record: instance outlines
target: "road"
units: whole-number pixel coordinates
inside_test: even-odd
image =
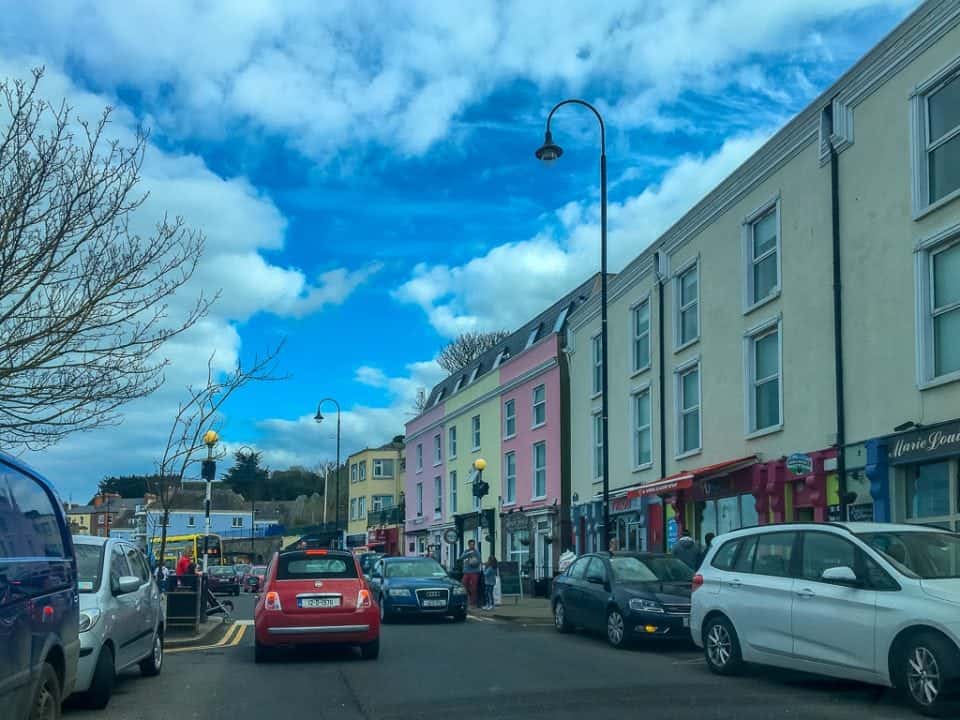
[[[346,720],[493,719],[548,718],[552,720],[597,720],[626,717],[759,720],[777,717],[831,719],[911,717],[888,691],[861,685],[760,670],[735,679],[712,676],[694,647],[614,651],[600,638],[581,635],[560,636],[551,627],[472,619],[465,623],[413,622],[383,627],[380,659],[363,662],[355,651],[334,650],[297,653],[264,666],[253,663],[252,627],[232,628],[230,637],[237,645],[169,653],[159,678],[142,678],[135,672],[125,673],[106,711],[67,710],[65,720],[301,720]],[[246,595],[237,601],[236,618],[252,618],[252,600]]]

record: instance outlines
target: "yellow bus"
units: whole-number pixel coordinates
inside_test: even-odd
[[[208,554],[208,561],[210,565],[222,565],[222,547],[220,535],[189,534],[191,535],[175,535],[167,537],[164,553],[164,563],[170,570],[175,570],[178,559],[189,549],[195,562],[202,568],[204,550],[204,538],[207,538],[206,550]],[[152,557],[158,561],[161,545],[161,537],[157,536],[152,539]]]

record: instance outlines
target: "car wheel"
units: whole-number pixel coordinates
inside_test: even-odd
[[[44,663],[39,681],[36,688],[30,708],[29,720],[58,720],[60,716],[60,709],[62,701],[60,683],[56,671],[50,663]]]
[[[380,620],[382,624],[389,624],[392,620],[392,615],[388,611],[386,607],[385,600],[382,595],[379,600],[379,606]]]
[[[94,671],[89,689],[82,696],[83,703],[87,708],[96,709],[104,709],[109,702],[113,690],[116,674],[115,664],[113,651],[109,645],[104,645],[101,649]]]
[[[925,715],[939,717],[957,711],[956,697],[951,697],[950,689],[959,669],[957,650],[945,639],[933,633],[920,633],[902,645],[896,664],[896,684],[909,704]]]
[[[158,627],[155,633],[151,654],[139,662],[139,667],[142,675],[149,677],[157,676],[161,670],[163,662],[163,638],[162,629]]]
[[[561,633],[566,633],[571,632],[573,628],[568,622],[563,601],[559,600],[555,603],[554,610],[554,624],[556,629]]]
[[[618,608],[613,608],[608,611],[607,620],[607,638],[610,645],[615,648],[620,649],[626,647],[628,643],[628,637],[625,619]]]
[[[373,641],[360,646],[362,660],[373,660],[378,658],[380,649],[380,642],[378,637],[377,639]]]
[[[738,637],[730,622],[724,617],[715,617],[708,622],[703,633],[705,659],[710,670],[717,674],[724,675],[733,675],[741,671],[743,664]]]
[[[273,658],[273,649],[263,645],[258,641],[255,640],[254,651],[254,661],[258,664],[267,662]]]

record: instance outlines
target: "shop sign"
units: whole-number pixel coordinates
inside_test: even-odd
[[[934,429],[925,429],[906,434],[890,441],[889,458],[891,462],[896,464],[909,462],[930,460],[960,454],[960,421]]]
[[[624,496],[615,498],[610,501],[610,512],[625,512],[631,508],[631,498],[627,496]]]
[[[459,534],[455,528],[449,528],[444,531],[443,536],[444,540],[449,544],[456,544],[459,538]]]
[[[507,515],[503,521],[505,529],[509,532],[515,532],[525,530],[529,528],[529,519],[522,513],[512,513]]]
[[[669,552],[677,542],[679,538],[679,527],[676,518],[670,518],[667,523],[667,546]]]
[[[874,518],[874,507],[873,503],[865,503],[848,506],[848,511],[849,521],[873,522]]]
[[[834,505],[829,505],[827,508],[827,518],[828,522],[837,522],[841,521],[841,509],[839,504]]]
[[[793,474],[798,476],[807,475],[812,472],[813,464],[811,457],[804,453],[792,453],[787,459],[786,463],[787,467]]]

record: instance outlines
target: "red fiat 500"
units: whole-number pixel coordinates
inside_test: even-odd
[[[277,647],[314,644],[358,645],[365,660],[378,658],[380,628],[379,611],[366,584],[356,558],[349,552],[337,550],[307,549],[275,554],[269,565],[255,608],[255,662],[263,662]]]

